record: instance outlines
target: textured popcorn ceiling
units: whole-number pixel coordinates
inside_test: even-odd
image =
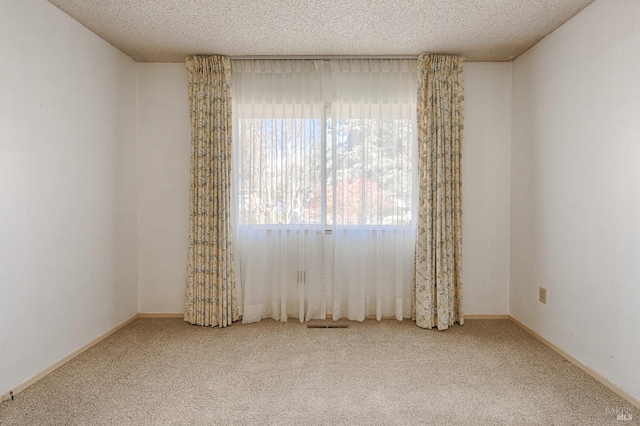
[[[48,0],[104,39],[137,61],[150,62],[184,62],[186,55],[218,53],[233,56],[416,55],[422,52],[460,53],[469,61],[508,61],[516,58],[572,17],[594,0],[269,0]]]

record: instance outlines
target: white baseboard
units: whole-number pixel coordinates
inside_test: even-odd
[[[37,373],[28,379],[16,386],[7,393],[0,396],[0,402],[12,399],[11,396],[15,396],[26,388],[44,377],[69,361],[75,357],[127,325],[137,318],[139,314],[136,314],[84,345],[74,351],[56,362],[50,366]]]
[[[180,312],[182,313],[140,313],[138,314],[138,318],[184,318],[184,313]]]
[[[640,400],[633,397],[633,396],[610,381],[563,350],[553,344],[541,336],[536,332],[512,316],[510,316],[511,321],[540,341],[554,351],[585,372],[635,407],[640,409]]]
[[[507,314],[464,314],[464,319],[467,320],[507,320],[511,317]]]

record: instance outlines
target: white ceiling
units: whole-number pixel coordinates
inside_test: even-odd
[[[576,14],[594,0],[252,0],[48,0],[59,8],[135,60],[145,62],[184,62],[187,55],[216,53],[232,56],[293,56],[354,55],[371,56],[416,55],[422,52],[461,54],[469,61],[508,61],[516,58]]]

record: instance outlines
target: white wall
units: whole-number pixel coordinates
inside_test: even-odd
[[[513,122],[511,216],[511,314],[538,333],[635,397],[640,400],[640,224],[640,21],[640,2],[636,0],[598,0],[513,63]],[[547,287],[547,305],[538,302],[538,286]]]
[[[463,150],[463,307],[465,314],[509,314],[509,308],[510,176],[511,112],[511,63],[464,63],[465,92],[465,114]]]
[[[130,59],[44,0],[3,0],[0,19],[0,198],[0,394],[3,394],[125,320],[137,313],[136,228],[135,63]]]
[[[184,308],[184,291],[186,275],[188,235],[190,157],[190,127],[186,64],[153,64],[137,63],[138,133],[138,174],[139,196],[138,204],[139,248],[139,312],[182,312]]]
[[[140,312],[183,312],[183,303],[188,225],[190,130],[188,110],[187,77],[184,64],[137,64],[138,87],[139,201],[139,266]],[[467,314],[507,314],[509,301],[509,213],[511,64],[467,63],[465,67],[465,131],[463,168],[464,204],[464,256],[463,263],[464,309]]]

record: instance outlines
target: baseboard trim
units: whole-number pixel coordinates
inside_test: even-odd
[[[184,318],[184,313],[139,313],[137,318]]]
[[[509,316],[510,320],[525,331],[576,366],[585,372],[636,408],[640,409],[640,400],[636,399],[630,394],[613,383],[563,350],[558,347],[512,316]]]
[[[28,387],[49,374],[83,352],[105,339],[111,335],[129,324],[139,317],[137,313],[131,317],[84,345],[59,360],[50,366],[37,373],[23,382],[16,386],[9,392],[0,396],[0,403],[11,399],[11,391],[14,397]]]
[[[506,314],[465,314],[464,317],[465,320],[509,320],[510,316]]]

